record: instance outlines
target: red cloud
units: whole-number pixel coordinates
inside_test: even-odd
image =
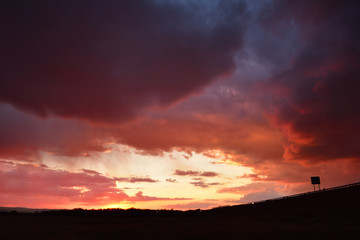
[[[151,120],[139,121],[117,129],[111,133],[121,136],[120,142],[151,153],[160,153],[163,151],[172,151],[174,148],[185,151],[189,150],[198,152],[207,151],[210,149],[220,149],[229,152],[241,154],[246,156],[250,159],[256,159],[256,161],[267,159],[277,159],[281,158],[283,151],[280,134],[277,130],[271,129],[265,121],[259,122],[251,122],[247,120],[231,121],[215,114],[208,117],[189,114],[187,111],[185,116],[177,115],[169,117],[169,116],[164,117],[165,122],[161,124]]]
[[[272,76],[268,82],[266,92],[272,89],[285,89],[287,93],[281,96],[275,95],[271,92],[271,97],[267,98],[268,106],[267,118],[282,131],[287,140],[284,145],[285,151],[284,157],[287,159],[308,161],[315,162],[349,158],[360,158],[360,141],[359,134],[360,111],[356,103],[360,102],[360,98],[358,93],[360,73],[360,53],[359,48],[360,36],[357,25],[352,23],[360,21],[359,8],[359,3],[354,1],[335,2],[328,5],[328,1],[312,2],[305,1],[300,3],[290,2],[285,3],[287,15],[283,18],[288,19],[292,17],[301,30],[310,32],[303,43],[304,47],[299,52],[288,69]],[[283,10],[275,10],[275,16],[279,12]],[[314,9],[319,9],[319,13],[315,13]]]
[[[38,199],[40,203],[42,198],[50,199],[54,199],[58,198],[64,201],[61,205],[56,201],[53,206],[62,206],[78,204],[99,205],[104,203],[124,200],[129,197],[124,193],[115,189],[115,182],[113,179],[98,175],[91,175],[84,173],[72,173],[64,171],[52,170],[46,168],[36,167],[29,165],[17,165],[12,167],[2,166],[0,173],[1,185],[0,192],[2,193],[1,204],[13,204],[20,199],[24,199],[22,203],[23,206],[29,206],[25,199],[30,199],[32,203]],[[52,204],[48,201],[47,207]]]
[[[24,160],[28,158],[41,158],[36,155],[40,150],[53,155],[74,156],[86,156],[95,151],[103,152],[108,149],[107,142],[116,142],[132,146],[148,153],[159,153],[175,149],[186,151],[206,151],[210,149],[223,149],[229,152],[238,152],[250,158],[261,159],[279,159],[282,154],[282,146],[279,140],[280,134],[275,130],[270,129],[266,123],[254,123],[238,121],[236,122],[230,121],[218,116],[209,119],[192,115],[181,118],[177,116],[164,117],[165,121],[160,124],[156,119],[138,121],[134,123],[122,124],[116,127],[90,126],[84,123],[72,120],[48,119],[38,119],[20,112],[9,106],[4,105],[0,107],[1,122],[0,127],[2,134],[0,138],[0,156]],[[216,175],[211,172],[198,172],[203,175]]]
[[[22,160],[39,158],[38,153],[44,151],[54,155],[77,156],[87,156],[88,152],[95,151],[103,152],[108,149],[103,143],[109,141],[110,137],[88,125],[74,120],[65,120],[52,118],[46,120],[33,117],[19,111],[8,105],[0,105],[0,133],[0,156],[8,158],[17,158]]]
[[[86,172],[80,173],[74,173],[34,166],[29,164],[25,165],[12,165],[7,163],[1,163],[0,178],[0,191],[1,195],[0,200],[0,205],[7,206],[42,207],[50,208],[59,207],[69,208],[83,206],[101,207],[108,204],[113,204],[125,201],[130,201],[134,202],[141,201],[170,200],[190,200],[187,198],[161,198],[143,195],[141,192],[132,197],[127,195],[123,191],[116,188],[115,179],[96,174]]]
[[[129,13],[120,14],[107,3],[100,3],[98,12],[91,1],[83,10],[102,16],[100,22],[93,22],[92,14],[70,14],[62,19],[62,14],[67,12],[66,4],[58,8],[56,3],[50,3],[43,7],[50,10],[40,14],[36,3],[31,13],[26,6],[19,12],[10,2],[4,9],[5,14],[0,17],[6,24],[1,42],[3,74],[0,101],[11,105],[0,104],[0,157],[32,161],[43,151],[49,154],[65,156],[87,156],[93,152],[107,151],[107,142],[129,145],[145,153],[156,154],[173,150],[202,152],[216,148],[229,157],[229,161],[252,167],[255,175],[246,176],[255,181],[290,183],[304,190],[310,175],[320,175],[329,186],[359,181],[360,113],[356,103],[360,102],[358,91],[360,72],[359,46],[360,38],[357,23],[359,19],[359,3],[355,1],[295,1],[273,1],[276,5],[268,4],[272,9],[259,10],[260,16],[265,18],[267,29],[258,38],[257,31],[249,27],[246,37],[248,47],[256,38],[261,40],[255,49],[246,49],[246,53],[257,55],[254,61],[265,58],[274,64],[270,71],[271,77],[264,81],[250,81],[236,76],[213,87],[221,90],[206,92],[203,96],[194,97],[165,111],[158,111],[156,106],[165,107],[196,92],[220,75],[233,70],[233,52],[241,46],[242,32],[239,22],[230,20],[244,13],[241,4],[227,15],[230,21],[221,18],[222,7],[214,12],[215,21],[206,28],[202,28],[203,20],[185,27],[197,19],[186,5],[177,6],[166,3],[160,7],[153,2],[145,2],[143,12],[132,12],[137,8],[129,2],[117,5],[129,4]],[[86,193],[78,198],[80,189],[64,188],[59,190],[66,200],[72,195],[75,201],[84,202],[85,196],[92,202],[108,199],[123,199],[128,197],[122,192],[111,192],[115,179],[111,179],[107,186],[90,190],[95,194]],[[180,170],[179,175],[211,177],[217,175],[213,172],[187,171]],[[157,180],[146,178],[118,178],[130,182],[153,182]],[[135,25],[122,21],[108,22],[110,18],[136,18]],[[97,177],[105,177],[95,173],[83,172],[89,181],[98,181]],[[93,124],[87,124],[72,118],[91,120]],[[194,185],[209,186],[200,180],[194,181]],[[274,39],[279,41],[279,48],[272,48]],[[51,27],[55,22],[59,22],[59,29]],[[271,127],[262,116],[263,110]],[[14,12],[20,15],[16,18],[11,17]],[[73,119],[58,118],[49,116],[59,116]],[[136,116],[136,121],[126,122]],[[256,29],[263,27],[256,22]],[[68,21],[72,17],[80,21]],[[38,115],[26,115],[29,111]],[[39,114],[50,118],[38,118]],[[110,191],[95,193],[101,189]],[[239,60],[253,62],[247,58]],[[114,28],[127,31],[113,31]],[[167,14],[169,9],[175,14]],[[55,170],[54,176],[61,174]],[[67,31],[76,28],[80,31]],[[42,191],[48,191],[45,185]],[[57,41],[59,35],[62,41]]]
[[[137,116],[142,109],[151,106],[167,106],[199,90],[221,75],[234,70],[233,53],[242,46],[242,24],[246,21],[245,6],[242,2],[231,2],[214,6],[209,17],[204,3],[184,4],[173,2],[146,1],[140,4],[131,1],[109,2],[87,1],[85,5],[79,2],[67,3],[60,1],[52,1],[48,3],[17,3],[9,2],[2,6],[4,13],[0,20],[7,23],[3,30],[1,41],[2,86],[0,90],[0,101],[9,103],[18,108],[42,116],[58,116],[85,119],[95,122],[111,122],[130,119]]]

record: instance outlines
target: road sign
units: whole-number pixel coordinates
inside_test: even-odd
[[[313,184],[314,188],[314,192],[315,190],[315,185],[318,185],[319,191],[320,189],[320,177],[318,176],[312,176],[311,179],[311,184]]]
[[[320,177],[318,176],[314,176],[312,177],[311,178],[311,183],[314,184],[320,184]]]

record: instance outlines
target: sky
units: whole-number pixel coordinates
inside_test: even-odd
[[[1,1],[0,74],[0,206],[39,208],[86,208],[208,209],[219,206],[240,204],[314,190],[309,180],[311,176],[320,176],[322,189],[360,181],[360,1],[292,0],[227,0],[182,0],[36,1]]]

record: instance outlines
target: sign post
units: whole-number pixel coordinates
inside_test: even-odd
[[[314,188],[314,192],[315,190],[315,185],[318,185],[319,191],[320,189],[320,177],[318,176],[314,176],[312,177],[311,178],[311,184],[313,184]]]

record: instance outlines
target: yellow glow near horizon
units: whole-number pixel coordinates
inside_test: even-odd
[[[134,205],[130,203],[113,203],[115,204],[110,204],[102,206],[101,209],[116,209],[114,208],[127,209],[132,208]]]
[[[109,178],[114,178],[114,188],[121,192],[125,193],[132,201],[126,202],[112,203],[102,206],[97,206],[103,208],[120,208],[125,209],[133,207],[140,208],[161,209],[167,206],[184,205],[194,202],[209,202],[209,198],[215,204],[222,203],[226,204],[226,200],[240,197],[231,193],[219,193],[218,190],[225,187],[235,187],[244,185],[250,183],[252,179],[244,178],[240,178],[241,175],[253,173],[252,169],[235,162],[232,158],[240,156],[234,156],[230,153],[225,153],[218,149],[210,150],[203,153],[175,150],[158,155],[145,154],[131,147],[122,145],[112,144],[110,150],[102,153],[96,152],[92,153],[87,157],[74,157],[69,160],[69,156],[65,161],[61,157],[57,157],[50,154],[44,153],[42,162],[50,168],[63,170],[71,172],[82,172],[89,175],[83,169],[100,173],[102,175]],[[188,171],[192,171],[198,173],[197,175],[177,175],[175,170]],[[215,172],[214,176],[202,176],[201,174],[207,172]],[[86,193],[87,189],[80,189],[77,185],[75,189]],[[144,198],[138,198],[137,193],[141,191]],[[208,186],[201,188],[201,184]]]

